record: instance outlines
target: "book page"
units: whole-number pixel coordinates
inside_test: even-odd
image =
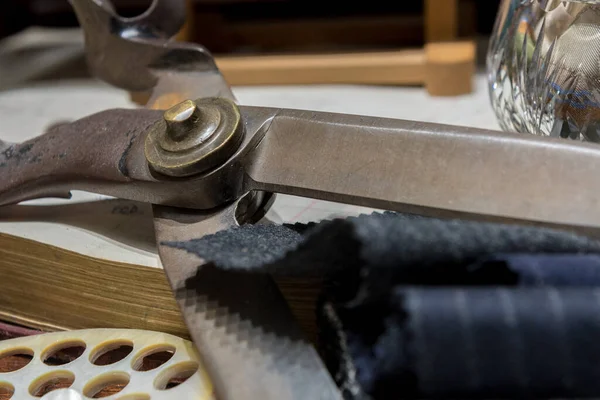
[[[74,191],[72,200],[48,199],[29,201],[16,206],[0,208],[0,232],[19,236],[74,251],[88,256],[152,267],[161,267],[155,245],[150,205],[82,192]],[[488,99],[485,77],[481,74],[477,77],[475,93],[465,96],[445,98],[432,98],[421,88],[352,86],[337,85],[329,86],[253,87],[234,88],[234,92],[241,104],[304,109],[436,122],[493,129],[499,129]],[[126,92],[97,82],[84,80],[39,84],[0,93],[0,139],[12,142],[24,141],[43,133],[49,125],[62,121],[69,121],[110,108],[134,108]],[[371,212],[371,209],[291,196],[279,195],[273,209],[273,217],[281,222],[306,222]]]

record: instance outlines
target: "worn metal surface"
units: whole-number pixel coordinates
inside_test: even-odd
[[[195,256],[159,243],[160,255],[164,265],[168,266],[167,275],[191,333],[213,382],[218,398],[225,399],[341,399],[340,394],[311,343],[302,335],[284,299],[270,276],[262,274],[231,272],[218,269],[206,264]],[[177,209],[154,206],[156,235],[160,242],[180,242],[237,226],[238,208],[261,210],[265,208],[236,203],[207,212]],[[270,202],[269,196],[256,199]]]
[[[35,198],[46,197],[55,193],[63,194],[71,190],[81,190],[150,203],[198,209],[210,209],[235,200],[245,193],[243,161],[247,152],[256,146],[264,130],[259,124],[263,125],[270,120],[273,110],[268,110],[248,118],[245,125],[254,135],[245,135],[241,146],[231,160],[204,174],[187,179],[174,179],[154,173],[146,161],[144,150],[147,134],[157,122],[162,120],[162,111],[143,110],[108,110],[71,123],[61,125],[34,139],[20,144],[6,144],[0,151],[0,206]]]
[[[92,74],[115,86],[134,92],[146,92],[150,94],[150,102],[160,108],[164,102],[173,97],[181,99],[216,96],[234,99],[233,95],[218,69],[211,54],[203,47],[195,44],[179,42],[171,39],[183,25],[185,18],[185,0],[153,0],[149,9],[143,14],[134,18],[124,18],[116,14],[110,0],[69,0],[74,8],[80,24],[84,31],[87,60]]]
[[[207,171],[223,163],[236,152],[244,136],[244,128],[239,110],[236,104],[229,99],[217,98],[206,98],[193,101],[186,101],[175,106],[165,112],[163,119],[153,126],[147,136],[145,144],[145,155],[152,169],[167,176],[180,177],[190,176]]]
[[[600,165],[600,147],[595,144],[574,143],[558,139],[539,138],[517,134],[419,122],[296,110],[279,110],[273,119],[264,138],[244,164],[248,175],[248,185],[252,188],[382,209],[440,216],[458,216],[497,221],[535,222],[571,226],[575,229],[586,227],[600,228],[600,180],[598,176]]]
[[[197,209],[210,209],[234,201],[252,190],[283,193],[396,211],[561,225],[574,228],[600,227],[599,191],[600,149],[598,145],[445,125],[339,114],[242,106],[240,110],[246,131],[242,144],[232,157],[211,171],[185,179],[171,179],[152,172],[145,159],[144,143],[151,126],[162,119],[162,113],[145,110],[113,110],[94,115],[71,124],[62,125],[46,134],[23,144],[6,146],[0,155],[0,205],[73,189],[86,190],[149,203]]]

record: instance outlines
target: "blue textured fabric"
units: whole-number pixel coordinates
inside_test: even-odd
[[[473,273],[506,269],[517,275],[518,283],[524,285],[578,286],[600,286],[600,255],[596,254],[498,254],[480,260],[472,265],[470,269]]]
[[[487,399],[492,398],[597,398],[600,391],[600,346],[596,343],[600,331],[600,289],[548,288],[541,287],[524,290],[516,288],[431,288],[399,287],[391,292],[388,302],[364,303],[351,310],[339,310],[338,315],[343,323],[345,343],[353,361],[352,370],[365,393],[376,399],[417,398]],[[381,316],[380,330],[377,335],[372,335],[373,326],[365,326],[371,319],[364,317],[371,312]],[[388,310],[384,316],[380,314],[382,309]],[[357,323],[359,315],[363,327]]]

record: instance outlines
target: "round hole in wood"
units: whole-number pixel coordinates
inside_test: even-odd
[[[117,371],[115,372],[108,372],[95,377],[86,384],[83,390],[84,395],[90,398],[101,398],[115,395],[124,389],[128,385],[130,378],[127,373]]]
[[[5,373],[17,371],[26,366],[30,363],[33,358],[34,354],[33,350],[28,348],[20,347],[5,350],[0,353],[0,373]]]
[[[176,350],[174,346],[166,344],[157,344],[144,348],[136,354],[132,361],[132,369],[139,371],[148,371],[153,370],[163,365],[172,358]]]
[[[7,400],[11,399],[13,394],[14,394],[14,386],[8,382],[0,382],[0,400]]]
[[[199,370],[199,363],[192,361],[185,361],[187,362],[182,362],[169,367],[163,371],[155,378],[154,383],[155,388],[159,390],[167,390],[180,385],[194,375]]]
[[[90,355],[90,362],[95,365],[101,366],[110,365],[125,359],[133,350],[133,342],[126,340],[114,340],[112,341],[104,342],[93,349]]]
[[[39,377],[32,382],[29,387],[29,391],[32,396],[41,397],[54,390],[68,388],[73,384],[75,377],[72,372],[64,370],[59,370],[50,372]]]
[[[67,364],[79,358],[84,352],[86,348],[86,344],[82,341],[78,340],[66,340],[61,342],[56,343],[44,350],[42,354],[42,360],[46,365],[55,366],[59,366]]]

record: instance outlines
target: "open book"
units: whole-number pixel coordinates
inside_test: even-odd
[[[71,200],[53,199],[36,200],[0,209],[0,280],[5,286],[0,292],[0,319],[47,330],[104,327],[151,329],[187,336],[186,330],[161,267],[155,244],[150,205],[82,192],[74,192]],[[410,119],[497,129],[492,111],[488,104],[484,77],[479,77],[475,94],[456,98],[431,98],[420,88],[359,87],[341,86],[242,88],[234,90],[242,104],[296,108]],[[109,108],[136,108],[125,92],[93,81],[65,81],[0,92],[0,139],[11,142],[27,140],[42,133],[55,122],[73,120]],[[370,209],[290,196],[278,195],[270,218],[283,222],[305,222],[372,212]],[[300,304],[314,292],[309,288],[299,289],[287,286],[292,306],[300,317],[310,318],[310,307]],[[281,283],[285,295],[287,283]]]

